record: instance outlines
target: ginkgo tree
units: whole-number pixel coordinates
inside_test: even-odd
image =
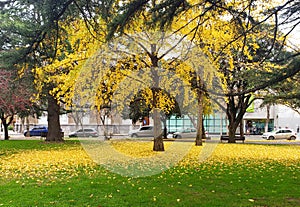
[[[254,81],[259,80],[260,74],[264,73],[269,70],[278,66],[272,64],[267,56],[269,53],[261,50],[269,40],[264,31],[256,30],[250,33],[246,33],[240,38],[238,38],[247,25],[240,22],[236,23],[229,21],[224,22],[223,18],[214,18],[212,17],[199,27],[194,39],[202,47],[202,51],[213,61],[215,66],[218,70],[218,75],[220,78],[218,81],[214,80],[214,92],[210,89],[209,94],[224,112],[225,111],[229,122],[228,126],[229,142],[235,142],[234,136],[239,125],[240,127],[241,136],[243,136],[243,131],[242,120],[247,109],[254,100],[255,99],[251,99],[255,91],[260,90],[255,87],[261,83]],[[251,87],[253,90],[248,91]],[[232,42],[233,38],[236,41]]]
[[[262,24],[269,18],[261,15],[262,10],[255,8],[251,3],[235,2],[229,4],[233,7],[229,10],[221,8],[208,12],[204,15],[199,15],[206,11],[199,7],[193,7],[185,13],[185,17],[175,17],[173,24],[179,30],[186,34],[192,33],[187,37],[192,38],[196,45],[197,44],[210,60],[214,66],[218,71],[219,80],[214,80],[214,90],[202,88],[202,91],[208,91],[210,96],[226,114],[229,122],[228,128],[229,138],[229,142],[235,142],[235,136],[238,125],[240,129],[241,136],[243,136],[243,129],[242,120],[247,109],[254,100],[253,97],[254,93],[278,81],[270,76],[275,70],[277,75],[282,74],[282,79],[287,71],[281,66],[274,63],[277,56],[284,46],[284,36],[278,31],[276,24]],[[244,11],[241,17],[239,11]],[[288,74],[295,74],[295,70]],[[269,72],[269,76],[263,76]]]
[[[156,29],[150,28],[146,31],[143,26],[141,19],[146,18],[146,13],[129,29],[126,31],[125,35],[117,38],[105,45],[92,57],[87,62],[81,71],[84,77],[77,81],[78,86],[82,92],[83,99],[92,97],[93,100],[87,99],[83,102],[94,102],[93,105],[97,106],[99,110],[103,107],[113,107],[122,111],[125,106],[129,106],[137,94],[141,92],[146,105],[152,110],[150,112],[153,117],[155,131],[154,138],[154,145],[153,150],[163,152],[164,148],[161,130],[161,122],[160,111],[166,113],[174,109],[175,104],[175,100],[183,107],[195,102],[197,96],[196,89],[198,80],[194,78],[190,74],[197,73],[199,77],[204,74],[199,73],[210,63],[204,61],[205,57],[201,52],[197,52],[198,48],[189,41],[183,41],[184,37],[177,36],[169,32],[162,32]],[[91,82],[92,77],[94,81]],[[202,76],[203,80],[205,76]]]
[[[122,12],[117,15],[113,22],[109,25],[110,30],[109,37],[116,33],[123,33],[132,23],[142,11],[147,10],[152,14],[152,25],[156,26],[160,25],[162,29],[173,27],[180,33],[185,35],[201,48],[213,65],[219,72],[217,77],[221,78],[214,83],[214,90],[210,91],[209,95],[218,95],[214,100],[219,104],[220,108],[226,112],[229,122],[229,142],[235,142],[234,138],[237,127],[240,123],[247,108],[254,99],[250,99],[255,92],[265,88],[295,74],[298,70],[288,67],[280,69],[273,63],[278,61],[276,53],[285,48],[285,43],[286,35],[280,35],[279,25],[284,24],[290,20],[294,23],[290,30],[291,31],[296,28],[298,20],[294,17],[298,12],[293,12],[293,8],[298,8],[298,3],[294,4],[293,1],[282,2],[274,1],[233,1],[225,2],[221,1],[217,2],[192,0],[188,1],[175,0],[166,2],[164,1],[138,1],[124,3],[121,8]],[[270,76],[258,82],[259,78],[264,76],[262,75],[269,72]],[[203,92],[207,91],[202,84],[198,84]],[[278,18],[285,11],[285,19]],[[121,20],[123,24],[118,24]],[[269,26],[263,26],[269,24]]]

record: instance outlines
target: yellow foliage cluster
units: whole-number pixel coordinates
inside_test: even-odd
[[[235,76],[230,75],[230,71],[240,71],[244,72],[254,69],[268,70],[277,66],[266,61],[262,63],[262,61],[253,58],[257,55],[257,51],[261,49],[259,43],[265,42],[267,38],[272,41],[274,33],[269,32],[274,30],[275,25],[270,22],[268,24],[264,29],[257,27],[248,19],[242,19],[227,11],[213,10],[206,13],[206,9],[210,7],[212,3],[210,2],[205,2],[199,3],[199,1],[189,0],[191,7],[185,14],[177,17],[172,26],[175,31],[179,31],[198,45],[201,50],[210,61],[213,68],[217,69],[218,73],[214,73],[221,79],[222,89],[225,94],[232,91],[226,86],[237,79]],[[249,6],[249,1],[230,1],[226,2],[227,6],[230,6],[238,11],[246,11],[251,16],[255,18],[254,21],[262,21],[266,18],[263,11],[275,5],[278,1],[274,0],[270,1],[266,0],[256,2],[255,6]],[[282,41],[282,37],[278,37],[276,41]],[[209,83],[212,81],[207,81],[204,83]],[[246,64],[247,62],[251,62],[251,64]]]
[[[60,21],[60,32],[56,47],[56,58],[44,58],[43,62],[38,66],[32,69],[32,71],[35,76],[34,83],[38,92],[36,95],[37,100],[43,93],[43,89],[46,87],[53,86],[48,89],[51,94],[59,100],[63,98],[63,102],[70,106],[74,93],[74,89],[80,70],[80,69],[85,62],[98,48],[102,43],[95,36],[91,30],[86,29],[86,23],[82,20],[75,20],[68,24]],[[49,44],[54,44],[54,42],[49,42]]]
[[[104,32],[96,32],[86,28],[86,23],[82,20],[74,20],[69,24],[59,23],[61,28],[57,42],[56,59],[46,58],[39,67],[34,68],[35,79],[34,83],[41,95],[45,85],[50,84],[55,85],[50,93],[68,105],[74,101],[74,97],[82,93],[84,104],[91,104],[99,109],[104,105],[110,104],[113,95],[118,94],[119,98],[115,97],[118,107],[121,108],[131,100],[126,97],[137,92],[130,89],[141,87],[135,81],[136,71],[144,70],[144,83],[148,83],[151,76],[149,69],[157,66],[152,64],[152,59],[159,58],[159,67],[165,69],[169,74],[165,80],[161,74],[161,82],[165,85],[161,88],[170,88],[169,92],[174,98],[177,90],[170,86],[180,77],[188,87],[192,76],[190,72],[197,72],[197,79],[207,88],[214,89],[213,81],[216,77],[220,78],[225,93],[227,93],[226,81],[236,77],[225,77],[228,71],[232,71],[237,69],[250,70],[257,66],[254,61],[250,66],[240,62],[240,56],[251,61],[259,48],[257,40],[269,36],[268,32],[263,33],[252,27],[250,23],[245,20],[240,22],[232,15],[224,11],[212,10],[205,12],[206,9],[212,6],[210,2],[199,3],[199,1],[189,0],[191,8],[182,15],[175,17],[171,30],[176,32],[162,32],[157,28],[150,28],[144,25],[152,16],[146,12],[138,18],[131,22],[131,26],[124,29],[125,35],[116,42],[104,44],[106,26],[101,19],[97,20],[102,27],[98,29]],[[228,1],[227,4],[238,10],[256,13],[258,8],[248,7],[249,2],[241,1]],[[160,93],[159,100],[159,107],[164,111],[170,111],[172,107],[165,107],[174,105],[174,101]],[[175,46],[175,42],[184,36],[188,40],[193,40],[192,49],[188,47],[182,47],[184,41]],[[183,63],[178,64],[172,57],[168,60],[167,56],[162,54],[170,49]],[[227,70],[226,74],[217,72],[222,66]],[[267,70],[274,66],[270,65],[258,66]],[[186,97],[185,106],[191,104]],[[153,45],[157,46],[155,51],[151,51]],[[53,44],[50,38],[46,44]],[[175,75],[175,79],[170,74],[170,70]],[[128,80],[131,84],[122,83]],[[85,89],[92,90],[85,93]],[[126,99],[124,103],[118,101]],[[272,1],[267,1],[269,6]],[[155,56],[150,58],[150,53]],[[146,103],[151,105],[150,100]],[[263,5],[264,0],[259,3]],[[179,38],[174,38],[176,34]]]

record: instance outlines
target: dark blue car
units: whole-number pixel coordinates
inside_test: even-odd
[[[30,130],[29,131],[30,137],[33,136],[37,136],[46,137],[48,130],[48,128],[44,126],[37,126],[35,127]],[[24,132],[24,136],[27,136],[28,131],[27,130]]]

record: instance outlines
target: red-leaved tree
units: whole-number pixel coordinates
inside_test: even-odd
[[[13,71],[2,70],[0,72],[0,117],[4,130],[4,139],[7,140],[9,139],[8,131],[8,127],[12,122],[16,114],[21,113],[28,110],[32,107],[32,103],[30,100],[31,94],[30,96],[30,91],[26,85],[26,83],[14,75]]]

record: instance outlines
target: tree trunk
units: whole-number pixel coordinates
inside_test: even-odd
[[[227,106],[227,115],[229,123],[228,126],[228,132],[229,138],[228,143],[233,143],[237,142],[235,140],[235,136],[238,125],[240,122],[240,120],[237,120],[236,115],[237,114],[233,112],[235,111],[229,110],[233,107],[231,105],[230,107],[230,102]]]
[[[267,111],[267,115],[265,127],[265,132],[268,132],[270,117],[270,106],[269,103],[266,107]]]
[[[160,81],[158,64],[158,60],[156,52],[156,44],[151,44],[151,54],[150,56],[152,65],[151,70],[153,82],[152,92],[153,98],[153,110],[154,138],[153,151],[164,151],[164,146],[162,134],[162,128],[160,116],[160,110],[158,107],[158,102],[159,90],[160,90],[159,86]]]
[[[203,94],[199,89],[198,96],[198,110],[197,117],[198,115],[197,120],[198,120],[197,123],[197,131],[195,145],[198,146],[202,146],[203,131],[203,102],[202,100]]]
[[[197,128],[197,122],[195,118],[194,117],[194,116],[188,114],[188,116],[193,125],[194,128]]]
[[[60,108],[59,104],[56,99],[52,96],[49,95],[48,98],[48,110],[47,108],[48,116],[48,131],[45,142],[46,141],[53,142],[60,142],[64,141],[61,132],[60,125],[60,121],[59,117],[60,113]]]
[[[25,117],[21,118],[21,124],[18,132],[21,133],[25,130],[22,129],[25,129],[25,118],[23,118]]]
[[[6,120],[4,117],[2,120],[1,118],[4,132],[4,140],[9,140],[8,129],[8,123],[7,125]]]
[[[166,115],[163,119],[163,138],[166,139],[167,139],[167,120]]]
[[[233,124],[229,124],[228,129],[229,133],[228,131],[229,138],[228,143],[236,143],[235,138],[236,131],[237,127],[236,128]]]
[[[164,146],[162,134],[162,128],[160,118],[160,110],[156,108],[154,109],[153,110],[154,131],[154,140],[153,151],[164,151]]]
[[[100,114],[100,119],[102,124],[102,128],[104,133],[104,138],[105,140],[109,140],[111,139],[111,135],[108,130],[108,124],[107,126],[106,121],[109,117],[110,112],[108,111],[111,109],[101,109],[100,113],[99,116]]]
[[[227,104],[227,108],[226,112],[229,122],[228,128],[229,134],[229,138],[228,143],[235,143],[235,136],[237,128],[240,124],[242,128],[242,123],[243,117],[249,104],[249,102],[251,95],[247,95],[247,96],[242,95],[241,97],[240,95],[236,101],[234,97],[229,97],[229,100]],[[241,129],[241,133],[243,134],[243,129]],[[236,105],[235,101],[239,103]]]
[[[204,124],[204,118],[202,121],[202,135],[203,139],[207,139],[209,137],[206,136]]]
[[[26,131],[26,137],[30,137],[30,127],[29,118],[27,115],[26,120],[26,129],[27,133]]]
[[[12,116],[6,117],[1,118],[2,123],[4,130],[4,140],[9,140],[8,127],[12,122],[13,120],[13,114]],[[8,118],[8,122],[7,120]]]
[[[240,128],[240,136],[243,137],[244,135],[244,127],[243,120],[240,120],[240,126],[239,124]]]

